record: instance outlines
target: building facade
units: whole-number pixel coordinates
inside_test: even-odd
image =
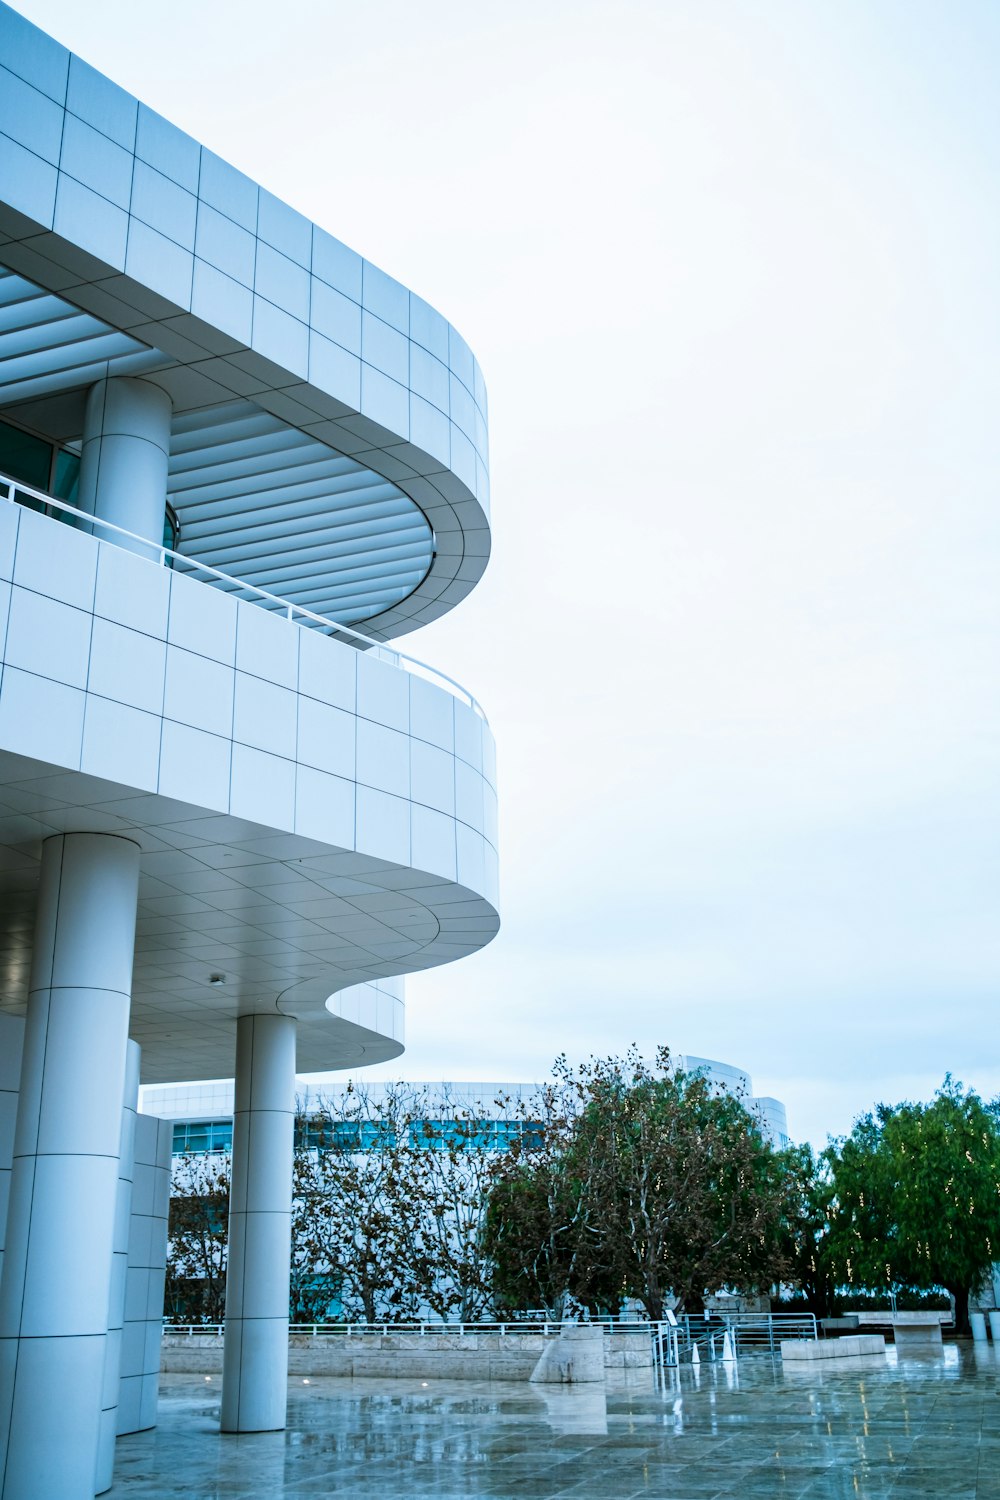
[[[169,123],[5,6],[0,5],[0,936],[4,973],[0,1015],[24,1021],[0,1298],[0,1434],[4,1438],[2,1500],[88,1497],[110,1485],[114,1432],[102,1394],[116,1387],[124,1260],[117,1232],[131,1191],[122,1124],[139,1084],[235,1076],[231,1266],[221,1425],[234,1433],[283,1427],[294,1074],[381,1062],[402,1052],[402,976],[479,950],[498,930],[494,743],[484,714],[470,693],[384,643],[455,608],[482,576],[490,551],[486,394],[479,367],[461,336],[421,299]]]

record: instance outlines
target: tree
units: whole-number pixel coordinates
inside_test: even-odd
[[[418,1189],[413,1170],[415,1150],[409,1140],[410,1109],[405,1088],[394,1089],[376,1108],[365,1089],[349,1085],[342,1101],[323,1100],[300,1124],[300,1138],[296,1153],[296,1192],[293,1204],[293,1242],[299,1262],[311,1274],[329,1278],[328,1285],[337,1289],[345,1317],[370,1322],[415,1317],[419,1306],[412,1269],[419,1218]]]
[[[930,1104],[879,1105],[874,1113],[862,1117],[831,1158],[835,1197],[831,1215],[833,1245],[847,1282],[871,1288],[899,1285],[921,1289],[944,1287],[955,1300],[956,1328],[967,1332],[969,1298],[987,1276],[1000,1246],[1000,1114],[996,1103],[986,1104],[972,1091],[966,1092],[948,1076]]]
[[[519,1154],[521,1133],[515,1120],[486,1118],[446,1096],[425,1094],[414,1101],[416,1116],[409,1121],[410,1138],[416,1150],[411,1166],[419,1212],[419,1226],[413,1242],[411,1273],[421,1301],[442,1319],[456,1318],[462,1322],[482,1319],[494,1312],[494,1268],[485,1229],[491,1190]],[[508,1118],[512,1112],[509,1100],[494,1101]]]
[[[781,1154],[788,1177],[791,1207],[787,1227],[788,1279],[800,1287],[809,1308],[817,1317],[835,1317],[838,1307],[838,1272],[832,1246],[830,1217],[834,1194],[830,1152],[825,1151],[816,1157],[809,1144],[787,1148]]]
[[[700,1073],[687,1074],[673,1067],[667,1049],[661,1049],[651,1067],[633,1049],[622,1059],[595,1060],[573,1071],[562,1058],[555,1067],[562,1098],[561,1124],[535,1161],[529,1152],[504,1181],[493,1204],[490,1229],[501,1285],[531,1287],[548,1306],[558,1298],[557,1281],[565,1274],[564,1292],[586,1307],[617,1307],[626,1296],[640,1300],[651,1319],[661,1320],[670,1295],[687,1311],[701,1311],[706,1294],[730,1286],[755,1289],[777,1280],[787,1269],[788,1222],[795,1203],[783,1161],[762,1138],[760,1124],[736,1096],[713,1085]],[[517,1259],[531,1270],[518,1278]]]
[[[580,1227],[589,1203],[578,1174],[578,1163],[569,1151],[576,1119],[576,1096],[559,1080],[541,1088],[535,1097],[517,1107],[521,1127],[518,1149],[495,1175],[487,1204],[483,1230],[483,1245],[492,1262],[495,1299],[508,1311],[543,1310],[555,1319],[561,1319],[568,1309],[570,1285],[579,1285],[584,1278],[577,1262],[587,1246]]]
[[[484,1118],[435,1091],[413,1091],[400,1083],[375,1101],[364,1087],[350,1086],[342,1098],[322,1101],[308,1119],[297,1156],[293,1262],[298,1257],[311,1287],[323,1276],[338,1290],[346,1316],[373,1322],[414,1319],[429,1314],[471,1322],[493,1311],[493,1267],[485,1246],[484,1226],[490,1187],[519,1147],[519,1129],[509,1136],[504,1122]]]
[[[183,1155],[175,1160],[169,1210],[165,1297],[165,1310],[172,1322],[220,1324],[224,1319],[230,1185],[230,1159],[227,1152]]]

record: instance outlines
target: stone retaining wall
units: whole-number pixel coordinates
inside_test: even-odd
[[[289,1374],[301,1376],[317,1376],[528,1381],[547,1341],[543,1334],[376,1334],[314,1336],[291,1333],[289,1341]],[[215,1334],[163,1335],[161,1370],[168,1373],[221,1374],[224,1338]],[[605,1369],[627,1370],[652,1368],[652,1342],[647,1333],[603,1335]]]

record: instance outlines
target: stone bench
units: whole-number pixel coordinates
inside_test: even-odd
[[[783,1340],[780,1344],[780,1351],[783,1362],[802,1363],[827,1361],[862,1356],[876,1356],[885,1354],[885,1340],[882,1334],[847,1334],[830,1341],[800,1340]]]
[[[898,1348],[930,1348],[943,1346],[941,1320],[937,1315],[918,1318],[911,1315],[905,1319],[897,1318],[892,1320],[893,1337]]]

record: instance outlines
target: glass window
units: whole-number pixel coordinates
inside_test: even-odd
[[[193,1121],[176,1123],[173,1128],[173,1142],[172,1147],[174,1154],[216,1152],[231,1149],[233,1128],[231,1119],[221,1121]]]
[[[56,454],[52,491],[54,496],[74,506],[78,505],[78,499],[80,460],[79,456],[65,449],[60,449]]]
[[[0,472],[37,489],[48,490],[52,457],[52,444],[0,420]]]

